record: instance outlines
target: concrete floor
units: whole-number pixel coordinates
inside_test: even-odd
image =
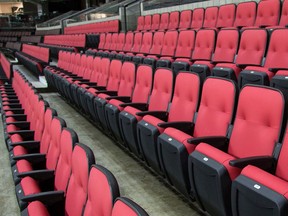
[[[80,142],[89,146],[94,152],[97,164],[101,164],[110,170],[115,176],[119,183],[121,195],[130,198],[142,206],[148,212],[150,216],[184,216],[188,215],[192,216],[200,215],[193,204],[192,205],[183,200],[180,195],[164,183],[163,180],[154,174],[149,169],[126,152],[100,131],[62,99],[58,93],[43,93],[42,96],[49,102],[50,106],[56,109],[60,117],[64,118],[68,126],[74,129],[78,134]],[[0,162],[1,166],[0,173],[0,216],[15,216],[20,214],[15,197],[14,185],[13,185],[7,151],[3,141],[0,147]],[[3,134],[1,131],[0,136],[0,140],[3,140]],[[2,123],[0,123],[0,130],[2,130]]]

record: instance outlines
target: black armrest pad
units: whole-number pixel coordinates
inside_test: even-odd
[[[125,107],[130,106],[138,109],[144,111],[148,109],[148,104],[146,103],[123,103],[125,104],[120,104],[121,107]]]
[[[230,165],[234,167],[241,168],[241,169],[247,166],[248,165],[252,165],[258,167],[262,169],[267,170],[272,169],[275,164],[275,160],[273,157],[269,156],[256,156],[254,157],[250,157],[238,159],[232,160],[229,163]]]
[[[94,86],[96,87],[92,87],[99,91],[104,90],[106,90],[106,87],[104,86]]]
[[[200,137],[188,139],[187,142],[191,144],[197,145],[201,143],[206,143],[215,147],[221,150],[226,151],[228,146],[229,140],[227,137],[223,136],[207,136],[205,137]]]
[[[246,64],[236,64],[236,66],[240,68],[244,68],[248,66],[260,66],[260,65]]]
[[[176,129],[180,130],[188,134],[189,134],[193,133],[194,127],[194,123],[192,122],[178,121],[180,122],[169,122],[159,123],[158,126],[162,128],[165,128],[172,127]]]
[[[7,118],[11,117],[18,121],[26,121],[27,119],[27,115],[23,114],[16,114],[12,115],[8,115],[4,116]]]
[[[269,68],[268,70],[271,72],[275,73],[279,70],[288,70],[288,68]]]
[[[169,113],[165,111],[144,111],[136,113],[136,115],[140,116],[151,115],[164,121],[167,121],[168,115]]]
[[[19,103],[12,103],[7,105],[11,108],[22,108],[22,105]]]
[[[114,99],[119,100],[123,102],[127,103],[131,101],[131,97],[127,96],[110,96],[112,97],[108,97],[105,99],[110,100]]]
[[[40,180],[41,181],[50,179],[54,178],[54,170],[34,170],[32,171],[20,173],[17,175],[19,178],[23,178],[28,176],[36,180]]]
[[[45,161],[46,157],[46,156],[47,155],[38,153],[35,153],[31,154],[27,154],[13,157],[13,160],[17,161],[20,160],[26,160],[30,162],[35,163]]]
[[[40,142],[38,141],[22,141],[24,142],[19,142],[11,143],[10,145],[14,147],[15,146],[22,146],[27,149],[32,149],[41,147],[40,146]]]
[[[47,192],[41,192],[41,193],[24,196],[21,200],[25,202],[29,202],[38,201],[42,202],[43,204],[50,205],[54,203],[56,203],[64,200],[64,192],[62,191],[51,191]]]
[[[113,96],[117,96],[117,91],[111,91],[106,90],[102,91],[98,91],[97,94],[102,94],[100,93],[107,94]]]
[[[13,112],[15,114],[24,114],[24,109],[19,108],[16,108],[12,109],[8,109],[4,111],[6,112],[10,111]]]
[[[35,132],[31,130],[21,130],[17,131],[9,132],[10,135],[17,134],[18,134],[26,141],[35,139],[34,138],[34,134]]]
[[[18,122],[11,122],[6,124],[9,125],[14,125],[19,128],[22,129],[29,129],[30,127],[30,122],[24,121],[20,121]]]
[[[80,82],[80,84],[85,84],[90,86],[94,85],[92,86],[97,86],[97,83],[95,82]]]

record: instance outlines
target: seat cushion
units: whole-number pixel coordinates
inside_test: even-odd
[[[141,112],[141,110],[135,108],[130,106],[126,106],[128,107],[125,107],[124,111],[125,111],[130,114],[134,116],[137,120],[138,121],[139,121],[143,118],[141,117],[136,115],[136,113]]]
[[[10,139],[12,143],[19,142],[23,141],[22,137],[18,134],[14,134],[10,136]]]
[[[158,124],[163,122],[162,120],[150,115],[145,115],[142,120],[143,120],[148,123],[152,125],[157,128],[160,133],[161,133],[165,130],[163,128],[159,127],[158,128]]]
[[[12,124],[8,125],[6,128],[7,132],[9,132],[18,131],[19,129],[19,128]]]
[[[97,96],[98,97],[103,99],[107,99],[105,98],[110,97],[110,95],[102,93]]]
[[[97,94],[98,90],[93,88],[88,88],[90,89],[86,90],[95,96],[97,96]]]
[[[275,74],[272,72],[267,69],[269,68],[261,67],[253,66],[249,66],[244,69],[246,70],[260,72],[266,73],[268,75],[269,79],[270,80]]]
[[[241,169],[234,167],[230,166],[229,162],[232,160],[237,159],[231,155],[228,154],[208,144],[204,143],[200,143],[196,148],[195,150],[216,161],[224,166],[228,172],[231,179],[232,180],[233,180],[240,174],[241,170]]]
[[[16,165],[18,172],[19,173],[26,172],[34,170],[33,169],[30,163],[26,160],[21,160],[17,161]]]
[[[48,216],[50,215],[47,209],[46,209],[45,205],[38,201],[33,201],[35,202],[30,203],[27,208],[28,214],[30,216],[40,216],[38,215],[44,216]]]
[[[109,101],[109,104],[111,104],[117,107],[119,111],[122,111],[123,109],[123,107],[120,107],[120,103],[121,104],[125,103],[119,100],[113,99]]]
[[[28,153],[28,151],[22,146],[15,146],[13,149],[13,155],[15,156],[24,155]]]
[[[28,195],[40,193],[41,191],[38,184],[37,183],[33,178],[29,177],[26,177],[22,179],[20,183],[24,194],[26,196]]]
[[[208,61],[195,61],[194,64],[197,65],[197,64],[201,65],[205,65],[209,67],[210,71],[212,70],[215,65]]]
[[[195,145],[190,144],[186,141],[190,138],[194,138],[188,134],[185,133],[177,129],[173,128],[169,127],[171,128],[166,128],[164,131],[165,134],[176,140],[181,143],[186,147],[187,151],[189,154],[193,152],[195,149]]]
[[[219,63],[215,66],[218,67],[227,68],[231,68],[235,73],[235,74],[237,78],[240,72],[241,72],[241,68],[237,67],[236,64],[230,63]]]

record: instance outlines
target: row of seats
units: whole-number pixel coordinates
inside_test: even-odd
[[[148,214],[138,205],[128,198],[120,197],[119,187],[116,179],[112,173],[101,165],[95,165],[95,159],[92,150],[87,146],[80,143],[76,132],[66,126],[65,120],[57,116],[57,112],[43,99],[19,71],[15,71],[15,76],[11,85],[3,85],[0,87],[1,99],[1,111],[4,127],[4,132],[6,144],[9,151],[12,173],[15,184],[15,189],[17,198],[22,215],[36,216],[40,215],[44,216],[49,215],[83,215],[88,216],[92,215],[115,216],[148,216]]]
[[[17,51],[21,51],[22,47],[22,43],[18,42],[8,42],[5,44],[5,48],[12,49],[10,50]]]
[[[0,74],[0,80],[1,84],[5,84],[3,83],[8,82],[11,80],[12,76],[12,65],[5,55],[1,51],[0,56],[0,63],[1,67]]]
[[[85,24],[74,26],[69,26],[64,28],[64,34],[82,34],[84,33],[89,34],[93,33],[112,32],[119,32],[121,27],[120,26],[120,21],[118,20],[113,20],[109,21],[99,22],[95,23]]]
[[[123,52],[126,48],[131,46],[133,39],[133,33],[127,33],[125,42],[122,51],[118,51],[114,44],[112,50],[105,50],[107,42],[105,42],[103,51],[87,50],[88,54],[119,59],[127,61],[132,61],[138,64],[142,63],[151,65],[154,67],[170,67],[176,75],[181,70],[189,70],[199,73],[203,81],[209,75],[224,77],[237,81],[240,87],[248,83],[267,85],[281,85],[287,91],[285,84],[285,78],[287,74],[288,65],[286,60],[288,53],[285,51],[288,45],[288,29],[277,29],[273,30],[270,38],[266,29],[247,29],[240,32],[236,29],[224,29],[217,32],[212,29],[202,29],[196,32],[193,30],[176,31],[156,32],[152,38],[152,32],[147,32],[143,34],[143,39],[138,43],[136,37],[140,34],[142,37],[142,33],[136,33],[134,37],[134,43],[130,51]],[[126,34],[120,35],[115,34],[115,41]],[[139,51],[134,50],[136,46]],[[63,57],[59,55],[59,60]],[[70,61],[68,57],[65,61]]]
[[[57,29],[43,30],[41,28],[37,28],[35,32],[35,35],[41,36],[50,35],[57,35],[61,34],[61,28]]]
[[[43,37],[41,36],[21,36],[20,42],[21,41],[23,43],[35,43],[33,44],[41,43],[43,41]]]
[[[287,14],[288,10],[288,2],[284,0],[281,13],[281,0],[262,0],[257,4],[255,1],[238,3],[237,7],[235,4],[226,4],[219,7],[216,6],[204,8],[197,8],[193,10],[176,11],[169,13],[158,14],[142,16],[138,17],[137,31],[164,31],[168,30],[183,29],[218,28],[237,27],[235,28],[252,27],[263,27],[272,28],[285,27],[288,23],[288,18]]]
[[[4,32],[0,32],[0,36],[16,37],[26,36],[30,36],[31,34],[31,32],[27,32],[23,31],[24,32],[20,31],[22,32],[16,31],[2,31]]]
[[[0,39],[1,42],[16,42],[18,40],[17,37],[7,37],[1,36]]]
[[[60,45],[74,47],[82,47],[82,48],[86,47],[86,35],[84,34],[78,34],[80,35],[75,34],[73,35],[50,35],[44,36],[44,42],[45,44],[56,45]]]
[[[23,44],[22,46],[22,50],[15,53],[15,57],[17,57],[18,61],[30,70],[37,75],[41,75],[43,71],[43,67],[45,67],[50,61],[50,52],[49,48],[48,48],[37,46],[27,44]]]
[[[280,154],[283,166],[287,163],[285,157],[286,151],[283,139],[287,120],[285,96],[278,89],[257,85],[247,85],[243,87],[238,98],[238,87],[232,80],[216,77],[208,77],[203,84],[201,77],[197,73],[189,72],[179,72],[176,78],[170,68],[157,68],[154,74],[152,67],[147,65],[139,65],[137,69],[132,62],[122,62],[115,59],[111,61],[107,58],[95,57],[82,55],[74,58],[71,53],[72,62],[59,61],[58,67],[48,67],[44,70],[48,83],[54,87],[72,103],[76,105],[82,113],[87,115],[107,134],[111,134],[120,143],[145,162],[188,198],[196,199],[200,207],[212,215],[232,215],[231,204],[233,208],[233,215],[269,215],[273,212],[281,211],[284,216],[288,205],[287,199],[281,195],[287,193],[288,180],[283,169],[276,173],[280,178],[267,173],[270,177],[266,180],[261,180],[261,175],[267,171],[273,173]],[[250,169],[259,170],[255,173],[247,171],[252,178],[265,183],[268,187],[256,186],[260,192],[256,192],[250,183],[244,186],[252,188],[246,193],[247,188],[243,188],[243,184],[248,182],[240,175],[242,168],[245,176],[248,165],[258,166]],[[255,201],[254,196],[260,196],[264,203],[258,202],[251,204],[251,198]],[[270,178],[277,179],[280,185],[271,187]],[[82,64],[77,65],[76,58],[81,58]],[[234,192],[230,197],[232,182]],[[60,55],[70,55],[64,52]],[[270,209],[266,208],[268,202]],[[252,190],[253,196],[249,196]]]

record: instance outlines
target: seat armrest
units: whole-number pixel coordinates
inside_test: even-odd
[[[15,114],[24,114],[24,109],[18,108],[16,108],[12,109],[14,108],[5,110],[5,112],[10,111],[14,113]]]
[[[169,113],[165,111],[144,111],[136,113],[136,115],[141,116],[150,115],[160,119],[164,121],[168,121],[167,120]]]
[[[13,147],[17,146],[21,146],[27,149],[32,149],[39,148],[40,146],[40,142],[38,141],[22,141],[24,142],[19,142],[11,143],[10,145]]]
[[[15,114],[11,115],[7,115],[4,117],[8,118],[11,117],[18,121],[26,121],[27,119],[27,115],[25,114]]]
[[[34,133],[36,133],[32,130],[21,130],[17,131],[9,132],[10,135],[17,134],[21,135],[20,136],[26,140],[33,140],[34,136]]]
[[[236,64],[236,66],[243,69],[244,68],[248,66],[259,66],[261,65],[253,64]]]
[[[56,176],[54,175],[55,171],[53,170],[47,170],[43,169],[45,170],[36,170],[20,173],[17,175],[17,177],[22,178],[26,177],[30,177],[36,180],[42,181],[45,180],[52,179]]]
[[[117,91],[111,91],[106,90],[102,91],[97,91],[97,94],[102,94],[100,93],[107,94],[113,96],[117,96]]]
[[[18,156],[14,156],[13,159],[13,160],[17,161],[22,160],[26,160],[32,163],[38,163],[44,161],[45,161],[46,157],[46,154],[34,153],[32,154],[27,154]]]
[[[232,160],[228,163],[232,166],[235,167],[242,169],[248,165],[252,165],[265,170],[270,170],[274,167],[276,162],[274,158],[270,156],[252,156],[254,157],[249,157],[238,159]]]
[[[130,106],[140,110],[144,111],[148,109],[148,104],[146,103],[122,103],[124,104],[120,104],[119,106],[125,108],[125,107]]]
[[[106,90],[106,86],[94,86],[96,87],[92,87],[98,90],[99,91],[104,90],[105,91]]]
[[[158,126],[162,128],[166,128],[171,127],[179,130],[185,132],[183,133],[192,134],[194,129],[194,124],[193,122],[179,121],[177,122],[169,122],[159,123]]]
[[[131,101],[131,97],[127,96],[112,96],[108,97],[105,99],[110,100],[114,99],[119,100],[123,102],[127,103]]]
[[[288,71],[288,68],[269,68],[268,70],[271,72],[275,73],[279,70],[284,70]]]
[[[55,203],[62,202],[64,199],[64,191],[51,191],[47,192],[42,192],[37,194],[33,194],[25,196],[22,198],[20,199],[24,202],[28,202],[39,201],[46,205],[51,205]]]
[[[187,142],[194,145],[197,145],[201,143],[206,143],[210,145],[223,151],[227,151],[229,140],[227,137],[223,136],[205,136],[207,137],[202,137],[192,138],[188,139]]]
[[[14,103],[6,105],[9,106],[11,108],[22,108],[22,104],[18,103]]]
[[[85,84],[91,86],[97,86],[97,83],[96,82],[92,82],[86,81],[88,82],[82,82],[82,81],[78,84]]]
[[[16,122],[12,122],[5,124],[8,125],[14,125],[22,130],[25,130],[26,128],[26,130],[30,128],[30,122],[24,121],[20,121]]]

